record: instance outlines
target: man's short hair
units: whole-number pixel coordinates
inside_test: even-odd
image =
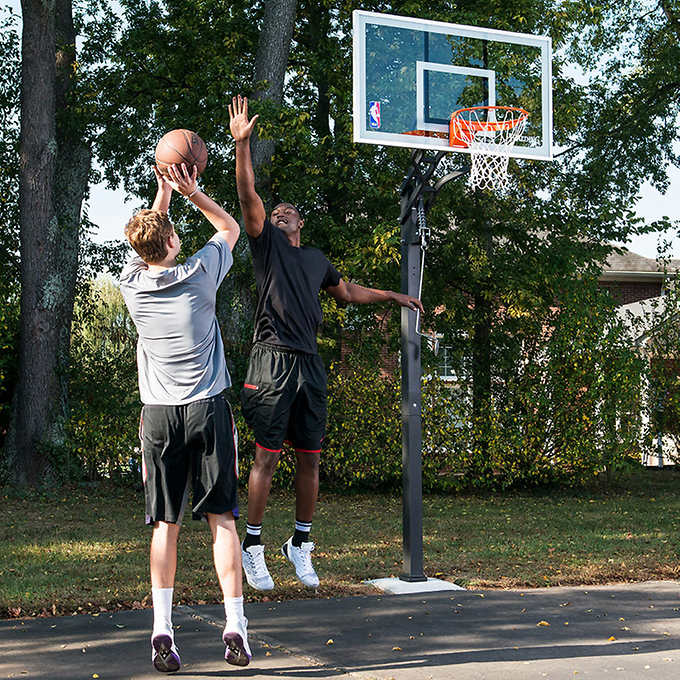
[[[280,205],[286,205],[290,206],[294,209],[295,209],[300,219],[303,219],[302,214],[299,208],[294,204],[288,201],[280,201],[274,205],[274,209]]]
[[[152,264],[160,262],[168,255],[167,240],[172,234],[174,229],[167,213],[155,210],[143,209],[137,213],[130,219],[125,228],[125,233],[132,247],[146,263]]]

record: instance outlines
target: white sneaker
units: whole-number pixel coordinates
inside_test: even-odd
[[[242,552],[242,564],[248,584],[255,589],[260,590],[270,590],[274,588],[274,583],[265,563],[264,552],[264,544],[253,545],[246,549],[243,548],[243,544],[241,544]]]
[[[312,565],[311,558],[311,553],[314,548],[314,542],[303,542],[299,548],[292,544],[292,536],[282,545],[281,552],[295,567],[297,577],[305,586],[316,589],[319,585],[319,579]]]
[[[226,647],[225,652],[225,660],[230,664],[238,666],[247,666],[253,657],[247,639],[247,626],[248,622],[247,618],[243,617],[235,625],[231,625],[228,621],[223,633],[223,641]]]

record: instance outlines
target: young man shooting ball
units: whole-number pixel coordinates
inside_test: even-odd
[[[261,537],[262,522],[273,476],[284,441],[290,441],[296,452],[296,518],[294,533],[282,546],[283,555],[294,565],[297,576],[304,585],[314,588],[320,584],[310,558],[314,545],[309,539],[319,484],[319,462],[326,421],[326,377],[323,364],[317,352],[316,335],[322,317],[319,294],[322,289],[341,302],[358,304],[389,302],[424,311],[419,300],[396,292],[367,288],[345,281],[319,249],[301,246],[300,232],[305,222],[296,207],[289,203],[278,203],[268,219],[261,199],[256,192],[249,143],[257,117],[248,120],[247,100],[238,96],[229,107],[231,132],[236,142],[236,174],[237,190],[253,259],[258,295],[253,346],[242,396],[243,415],[254,432],[256,443],[255,460],[249,476],[247,530],[242,546],[243,567],[249,584],[256,589],[269,590],[274,584],[266,565]]]
[[[172,629],[171,612],[177,557],[177,540],[190,485],[193,491],[192,511],[195,519],[206,518],[212,533],[214,562],[225,603],[226,623],[223,635],[227,663],[242,666],[249,664],[251,655],[247,640],[247,621],[243,614],[242,583],[239,542],[234,520],[238,515],[236,433],[229,404],[223,393],[231,385],[215,310],[216,291],[232,265],[232,251],[240,232],[237,221],[197,187],[195,165],[190,175],[185,165],[168,168],[168,180],[154,168],[159,187],[151,210],[142,210],[129,221],[124,232],[138,255],[125,267],[120,278],[122,293],[138,332],[137,356],[140,394],[143,404],[140,429],[147,524],[153,525],[150,554],[150,565],[154,619],[152,638],[152,663],[159,672],[177,671],[181,664]],[[173,189],[195,204],[217,231],[207,244],[182,264],[176,264],[181,244],[167,213]]]

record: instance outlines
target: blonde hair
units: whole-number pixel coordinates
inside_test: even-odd
[[[144,209],[135,214],[129,221],[125,228],[125,234],[133,248],[145,262],[152,264],[160,262],[168,255],[167,240],[172,234],[175,229],[166,212]]]

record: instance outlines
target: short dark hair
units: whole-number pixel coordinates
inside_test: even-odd
[[[294,204],[288,201],[279,201],[279,202],[275,204],[274,208],[272,210],[279,206],[280,205],[288,205],[294,208],[296,211],[300,219],[302,219],[302,214],[299,208]]]

